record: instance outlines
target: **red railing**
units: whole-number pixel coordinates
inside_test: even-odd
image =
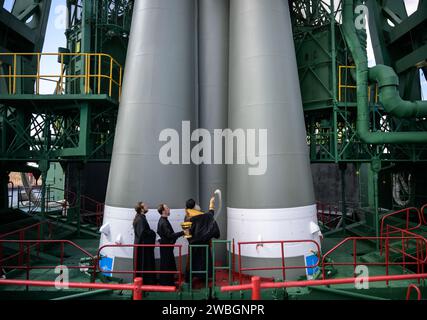
[[[98,228],[102,225],[102,221],[104,210],[104,203],[102,203],[91,198],[87,196],[82,195],[81,198],[81,207],[82,217],[85,218],[95,217],[95,223]]]
[[[66,212],[67,209],[73,208],[77,206],[77,198],[78,198],[76,193],[68,190],[66,190],[48,185],[46,188],[46,204],[45,206],[48,211],[49,209],[49,204],[52,203],[56,203],[56,204],[61,206],[62,210]],[[64,194],[64,199],[59,199],[61,200],[55,199],[55,197],[51,194],[56,191],[63,192]]]
[[[386,226],[386,222],[387,220],[387,225],[394,223],[392,222],[396,223],[396,221],[392,221],[388,222],[391,218],[392,217],[396,219],[401,219],[403,215],[404,216],[404,220],[402,221],[406,223],[406,227],[401,229],[404,229],[408,231],[412,231],[420,228],[423,222],[423,219],[420,212],[417,208],[413,207],[409,207],[409,208],[404,209],[388,214],[384,215],[381,219],[381,230],[380,228],[381,234],[379,235],[383,236],[385,231]],[[412,221],[411,220],[411,216],[416,216],[416,222]],[[411,221],[413,223],[417,223],[415,227],[410,225]]]
[[[345,278],[339,279],[317,280],[296,281],[278,282],[261,282],[259,277],[252,277],[252,280],[250,284],[246,284],[227,286],[221,287],[221,292],[227,292],[251,290],[252,292],[252,300],[260,300],[261,296],[261,289],[277,289],[281,288],[304,287],[325,286],[357,283],[362,279],[358,278]],[[389,276],[375,276],[362,278],[367,282],[382,282],[423,279],[427,279],[427,274],[422,274],[395,275]]]
[[[133,300],[142,300],[143,292],[176,292],[176,287],[170,286],[144,285],[142,278],[136,278],[133,284],[115,284],[93,283],[83,283],[69,282],[61,283],[49,281],[40,281],[18,280],[0,280],[0,285],[13,286],[40,287],[70,288],[81,289],[109,290],[132,291],[133,293]]]
[[[322,222],[323,226],[330,228],[337,224],[342,217],[342,216],[338,214],[339,210],[338,206],[337,205],[327,204],[319,202],[317,202],[317,217],[320,222]]]
[[[421,292],[418,286],[414,285],[415,284],[410,284],[408,287],[406,298],[406,300],[410,300],[410,297],[413,289],[414,290],[417,292],[417,300],[419,300],[419,302],[422,298]]]
[[[398,237],[352,237],[344,239],[325,254],[322,256],[322,273],[323,279],[326,279],[326,267],[330,265],[333,266],[352,266],[355,272],[358,265],[369,266],[385,266],[387,276],[389,273],[389,267],[395,265],[404,266],[413,265],[417,265],[417,269],[420,270],[424,268],[424,264],[427,263],[427,252],[417,257],[413,257],[412,255],[405,253],[405,244],[407,240],[414,240],[418,243],[419,240],[427,251],[427,239],[415,234],[411,235]],[[357,259],[358,256],[357,251],[357,243],[361,241],[385,241],[385,262],[358,262]],[[327,262],[327,259],[335,252],[339,249],[341,249],[348,243],[352,244],[353,262]],[[390,261],[390,250],[397,252],[402,253],[402,262],[394,262]],[[399,241],[402,245],[403,248],[400,250],[396,248],[390,248],[390,241],[394,240]],[[408,262],[405,258],[409,258],[416,261]]]
[[[34,229],[36,232],[36,239],[41,241],[42,237],[42,227],[46,224],[48,228],[48,232],[49,238],[52,234],[52,225],[49,221],[45,221],[35,224],[4,234],[0,234],[0,240],[7,238],[12,238],[16,236],[18,238],[13,240],[18,240],[22,241],[26,240],[26,233],[29,231]],[[25,254],[23,242],[19,243],[19,252],[15,254],[10,256],[6,259],[3,259],[3,245],[0,241],[0,265],[6,261],[11,260],[18,257],[19,265],[23,263],[24,256]],[[39,255],[40,249],[40,245],[35,244],[31,246],[32,249],[35,245],[37,248],[37,255]]]
[[[5,265],[4,262],[8,261],[17,256],[18,255],[12,255],[11,257],[3,258],[0,262],[0,267],[6,268],[8,269],[25,270],[27,279],[28,281],[30,278],[30,270],[55,270],[59,265],[41,266],[35,266],[31,264],[31,249],[36,246],[38,248],[42,245],[60,245],[60,251],[59,262],[62,267],[64,265],[65,251],[65,246],[68,245],[76,249],[81,253],[92,261],[91,266],[84,266],[84,268],[92,269],[93,269],[92,282],[95,281],[97,265],[96,261],[96,257],[92,256],[89,252],[76,244],[68,240],[0,240],[0,248],[5,244],[18,244],[20,249],[18,254],[21,258],[18,261],[18,265]],[[65,265],[69,269],[82,269],[82,265]],[[21,249],[25,253],[21,256]],[[26,261],[23,261],[25,257],[26,255]]]
[[[393,235],[402,238],[401,243],[401,250],[395,247],[389,246],[389,250],[402,254],[402,259],[404,263],[402,266],[405,272],[406,267],[405,262],[407,258],[417,261],[417,273],[424,273],[424,264],[423,262],[427,260],[427,252],[426,239],[417,234],[391,225],[387,225],[386,232],[386,237],[389,238]],[[411,236],[415,241],[416,257],[412,255],[407,252],[410,246]],[[382,245],[380,253],[382,254]]]
[[[312,240],[288,240],[286,241],[265,241],[243,242],[239,242],[238,246],[239,282],[242,283],[243,279],[243,272],[248,271],[267,271],[282,270],[283,280],[286,280],[286,270],[291,269],[308,269],[315,268],[319,266],[320,258],[320,246],[316,241]],[[242,267],[241,245],[250,245],[263,246],[266,244],[279,244],[281,251],[281,262],[282,262],[280,267],[268,267],[246,268]],[[318,261],[316,265],[310,266],[285,266],[285,244],[296,244],[300,243],[307,243],[314,244],[317,250],[316,253],[318,257]]]
[[[133,244],[108,244],[110,245],[105,245],[99,248],[97,254],[97,260],[101,262],[102,255],[101,253],[103,249],[108,248],[133,248],[134,252],[134,256],[133,263],[134,261],[134,266],[133,270],[120,270],[116,271],[104,270],[99,267],[98,272],[112,274],[133,274],[133,277],[136,278],[138,274],[174,274],[178,275],[178,283],[180,287],[182,283],[182,245],[162,244],[141,244],[137,245]],[[178,263],[177,270],[164,271],[156,270],[137,270],[138,252],[137,248],[178,248]]]
[[[426,225],[427,225],[427,216],[426,218],[427,212],[427,204],[426,204],[420,209],[420,213],[421,215],[423,220],[423,224]]]

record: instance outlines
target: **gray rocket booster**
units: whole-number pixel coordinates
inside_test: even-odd
[[[222,235],[236,242],[278,240],[319,240],[320,231],[317,222],[314,196],[290,16],[287,0],[137,0],[135,5],[120,107],[109,179],[103,225],[101,229],[101,246],[115,243],[133,244],[132,220],[135,214],[133,207],[139,201],[146,201],[151,209],[164,202],[172,208],[171,223],[176,231],[182,230],[180,224],[184,219],[184,205],[186,200],[200,195],[201,205],[206,206],[215,189],[222,189],[223,198],[227,197],[227,212],[218,217]],[[199,179],[195,163],[181,161],[194,153],[182,145],[180,164],[164,165],[159,156],[166,140],[161,139],[163,130],[168,129],[190,136],[190,127],[184,127],[183,122],[195,123],[197,114],[200,128],[208,130],[231,128],[230,132],[253,130],[266,133],[266,142],[259,141],[257,146],[250,146],[250,136],[245,137],[248,146],[234,151],[234,159],[246,159],[246,150],[255,151],[266,166],[263,173],[254,173],[252,163],[240,164],[205,164],[199,166]],[[242,266],[249,267],[281,266],[281,245],[242,246]],[[286,264],[303,266],[317,248],[313,243],[299,243],[285,247]],[[131,269],[133,250],[129,248],[104,248],[101,254],[113,258],[113,269]],[[155,231],[159,215],[155,209],[146,214],[150,225]],[[178,243],[182,244],[186,255],[187,242],[181,238]]]
[[[199,18],[199,59],[198,63],[199,67],[199,127],[209,130],[212,137],[215,129],[226,129],[228,126],[228,66],[229,44],[229,0],[198,0]],[[200,177],[199,190],[200,188],[200,198],[202,206],[207,206],[214,191],[218,189],[222,190],[222,205],[225,206],[226,202],[227,166],[224,163],[220,164],[213,164],[202,164],[199,171]],[[221,230],[221,239],[226,239],[226,212],[223,210],[218,213],[216,220]],[[217,254],[218,258],[225,257],[224,247],[218,247]]]
[[[107,192],[103,226],[101,230],[101,246],[113,243],[132,244],[134,240],[132,222],[135,215],[134,206],[139,201],[146,201],[152,210],[146,215],[152,230],[157,230],[158,213],[156,209],[160,203],[167,203],[172,210],[170,220],[176,232],[181,230],[180,224],[184,219],[184,209],[186,199],[197,196],[197,178],[194,164],[164,165],[159,159],[159,151],[165,143],[158,139],[164,129],[172,129],[181,132],[183,121],[195,122],[195,0],[137,0],[135,4],[123,85],[123,92],[119,112]],[[114,257],[114,269],[129,267],[133,254],[132,248],[105,248],[102,253],[108,256]],[[180,239],[181,243],[186,245],[186,240]]]
[[[238,128],[249,129],[267,129],[268,138],[267,152],[259,155],[265,158],[268,166],[264,175],[248,175],[248,165],[230,165],[228,171],[228,237],[236,242],[278,240],[319,240],[319,229],[317,223],[316,210],[300,90],[288,1],[276,0],[232,0],[230,11],[230,52],[229,125],[234,131]],[[263,246],[245,245],[241,250],[243,267],[281,266],[281,252],[280,245],[267,245]],[[304,266],[305,256],[311,256],[316,248],[312,243],[285,245],[286,264]],[[261,275],[271,275],[268,271]]]

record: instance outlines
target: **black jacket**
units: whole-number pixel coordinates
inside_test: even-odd
[[[160,238],[160,243],[163,244],[175,244],[177,239],[185,234],[184,233],[183,231],[175,233],[173,229],[171,224],[167,218],[163,217],[161,217],[158,223],[157,232],[161,239]]]
[[[203,244],[207,243],[214,238],[218,239],[220,236],[220,231],[217,223],[214,219],[214,211],[212,210],[207,213],[192,217],[190,220],[192,222],[192,226],[190,232],[192,236],[189,240],[190,244]]]
[[[156,236],[155,232],[151,229],[149,225],[146,216],[143,214],[141,214],[136,217],[136,220],[134,226],[134,231],[135,235],[134,242],[136,244],[154,244]]]

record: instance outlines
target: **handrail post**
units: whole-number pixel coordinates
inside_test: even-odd
[[[102,65],[102,58],[101,54],[98,54],[98,94],[102,93],[101,92],[101,81]]]
[[[26,278],[28,282],[30,279],[30,267],[31,269],[30,263],[31,265],[30,258],[30,245],[31,244],[27,243],[27,257],[26,274]],[[26,291],[29,291],[29,287],[27,284],[26,289]]]
[[[238,246],[238,262],[239,270],[238,268],[239,276],[239,282],[241,285],[243,280],[242,277],[242,267],[241,250],[241,244],[239,241]]]
[[[233,237],[232,244],[232,280],[234,283],[235,275],[235,240]]]
[[[353,275],[356,276],[357,259],[357,240],[355,239],[353,239]]]
[[[40,93],[40,66],[41,54],[39,53],[37,53],[37,71],[36,88],[36,94],[39,95]]]
[[[421,291],[420,291],[419,287],[413,284],[410,284],[408,287],[406,298],[407,301],[410,300],[410,296],[412,292],[412,288],[413,289],[417,292],[417,300],[420,301],[422,297],[421,295]]]
[[[178,247],[179,251],[179,255],[178,272],[179,270],[178,279],[179,288],[181,291],[182,279],[182,247],[181,245]]]
[[[282,271],[283,281],[286,281],[286,268],[285,259],[284,246],[285,244],[282,240],[281,245],[281,250],[282,266]]]
[[[111,56],[110,61],[110,77],[109,81],[110,79],[109,88],[109,96],[111,99],[112,94],[112,90],[113,78],[113,59]]]
[[[14,68],[13,75],[14,79],[13,84],[13,92],[14,96],[16,94],[17,80],[17,54],[15,54],[17,53],[13,54],[14,64]]]
[[[134,279],[134,289],[133,296],[133,300],[142,300],[142,288],[141,288],[143,284],[143,279],[139,277]]]
[[[386,262],[386,274],[388,277],[389,273],[389,238],[386,238],[385,243],[386,241],[385,248],[385,252],[386,258],[385,256]],[[387,280],[386,283],[387,287],[389,284],[389,280]]]
[[[251,299],[255,301],[257,301],[261,299],[260,288],[261,290],[261,278],[257,276],[253,277],[252,278],[252,297]]]

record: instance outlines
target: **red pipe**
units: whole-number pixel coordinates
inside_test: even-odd
[[[252,282],[252,300],[254,300],[256,301],[261,299],[260,291],[261,287],[261,278],[259,277],[252,277],[251,284]]]
[[[131,291],[135,293],[138,289],[141,293],[144,292],[176,292],[176,287],[172,286],[142,285],[142,278],[136,278],[134,284],[115,284],[93,283],[85,283],[69,282],[59,283],[51,281],[37,281],[15,280],[0,280],[0,285],[15,286],[47,287],[53,287],[74,288],[78,289],[115,290],[124,290]],[[138,279],[141,279],[141,285],[139,285]],[[136,296],[138,297],[139,292]]]
[[[260,289],[267,289],[286,288],[297,287],[320,286],[348,284],[354,283],[361,279],[357,278],[343,278],[341,279],[317,280],[296,281],[280,282],[269,282],[261,283],[258,290],[256,286],[255,289],[259,291],[251,296],[260,297]],[[381,276],[365,277],[364,279],[369,282],[397,281],[404,280],[424,279],[427,278],[427,273],[421,274],[399,275],[385,276]],[[254,287],[254,282],[250,284],[229,286],[225,286],[221,287],[221,292],[241,291],[246,290],[252,290]],[[252,280],[253,281],[257,277],[253,277]]]
[[[142,292],[141,287],[143,284],[143,279],[139,277],[137,278],[135,278],[134,282],[133,299],[134,300],[142,300],[142,296],[143,296]]]

